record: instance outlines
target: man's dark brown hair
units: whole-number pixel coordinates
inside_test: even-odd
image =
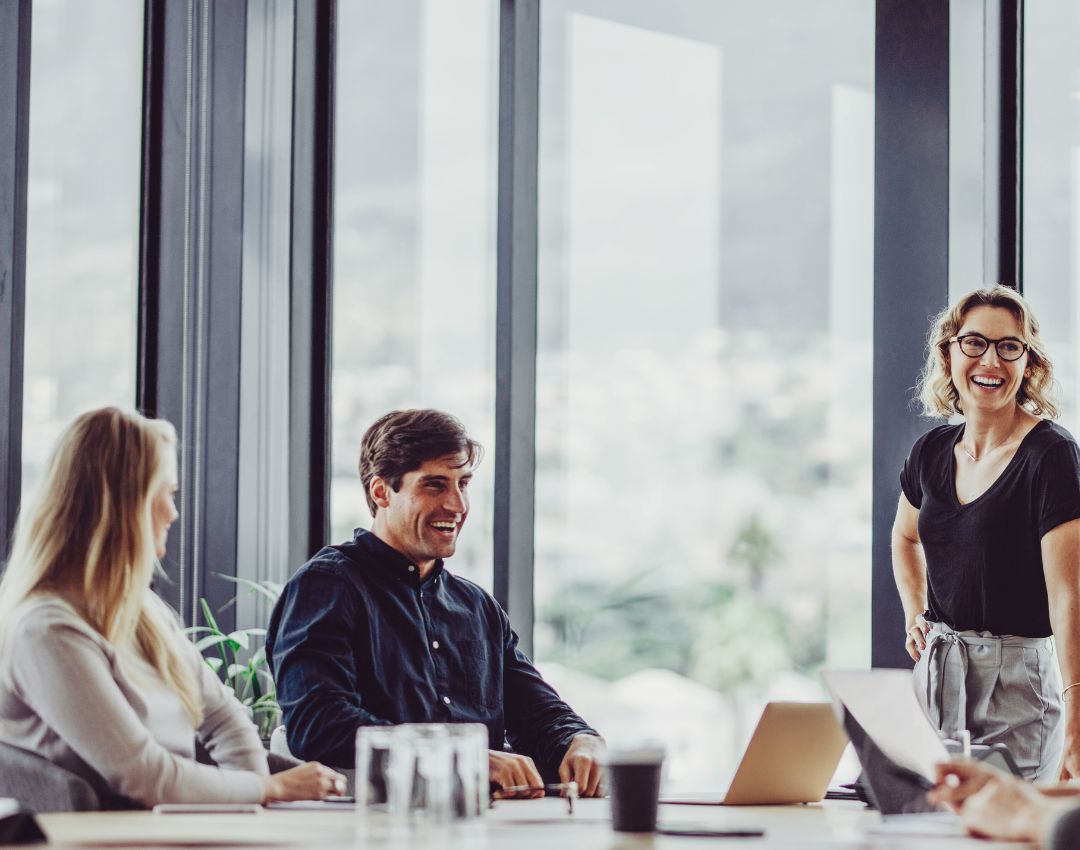
[[[427,461],[448,456],[464,454],[465,458],[461,466],[476,466],[482,458],[483,448],[477,441],[469,437],[462,423],[455,416],[433,409],[411,409],[393,411],[381,417],[367,430],[362,439],[359,466],[360,477],[372,516],[376,515],[377,507],[370,494],[370,481],[377,475],[387,482],[395,492],[399,491],[404,475],[418,468]]]

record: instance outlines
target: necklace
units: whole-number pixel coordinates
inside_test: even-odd
[[[961,440],[961,446],[965,454],[969,457],[972,462],[977,463],[980,459],[988,454],[995,449],[1004,445],[1011,439],[1015,430],[1015,425],[1006,435],[1003,439],[983,451],[982,455],[977,457],[973,452],[969,450],[965,442]]]

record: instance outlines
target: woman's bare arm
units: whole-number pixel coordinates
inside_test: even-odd
[[[918,661],[925,646],[925,636],[930,627],[922,616],[927,606],[927,583],[925,558],[918,531],[919,512],[901,493],[892,530],[892,561],[894,577],[904,610],[906,635],[905,648],[914,661]]]

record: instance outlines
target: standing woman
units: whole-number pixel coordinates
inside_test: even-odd
[[[85,778],[105,800],[119,797],[147,806],[165,802],[253,802],[321,798],[344,787],[343,776],[313,762],[270,776],[266,754],[246,711],[209,669],[150,585],[165,548],[168,529],[177,516],[173,498],[177,485],[175,432],[170,424],[107,407],[81,416],[61,434],[36,498],[22,516],[10,560],[0,582],[0,740],[31,751]],[[221,768],[197,763],[193,755],[197,735]]]
[[[936,319],[928,341],[928,358],[917,389],[927,416],[963,416],[963,423],[933,428],[915,443],[901,473],[901,494],[892,533],[893,571],[905,612],[907,650],[914,660],[918,690],[931,719],[947,737],[967,728],[976,743],[1005,743],[1027,779],[1052,780],[1080,777],[1080,541],[1080,451],[1071,434],[1050,420],[1057,417],[1052,367],[1039,335],[1039,325],[1025,300],[1012,289],[998,286],[966,294]],[[1067,685],[1063,696],[1058,666]]]

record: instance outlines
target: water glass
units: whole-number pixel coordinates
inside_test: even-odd
[[[389,788],[390,776],[389,772],[390,758],[396,736],[396,726],[365,726],[358,729],[356,737],[355,786],[356,805],[358,810],[387,810],[389,798]]]
[[[390,779],[388,800],[391,816],[397,824],[418,827],[446,824],[450,818],[452,752],[446,724],[402,724],[396,728],[390,754],[389,769]]]
[[[452,756],[451,809],[454,816],[459,819],[470,819],[482,816],[488,808],[489,797],[488,728],[481,724],[451,724],[447,726]]]
[[[358,728],[356,740],[356,802],[358,835],[367,839],[392,839],[447,825],[452,820],[478,819],[486,810],[488,803],[488,731],[482,724],[402,724],[395,726],[371,726]]]

